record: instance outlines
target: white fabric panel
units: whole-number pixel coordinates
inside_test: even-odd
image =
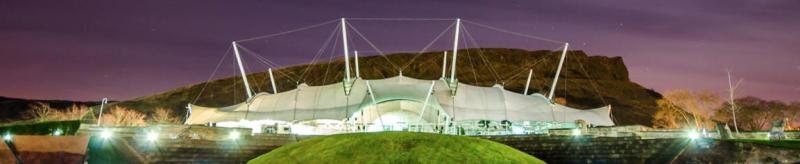
[[[349,97],[344,94],[344,87],[342,83],[310,87],[303,84],[296,89],[275,94],[258,94],[249,102],[221,108],[211,108],[192,105],[192,113],[186,124],[201,124],[209,122],[234,121],[245,119],[253,120],[266,119],[288,121],[300,121],[318,119],[326,119],[339,120],[350,117],[360,109],[372,105],[371,97],[369,97],[365,80],[357,79],[353,84]],[[536,121],[550,121],[571,122],[578,119],[584,120],[591,124],[609,126],[614,124],[610,117],[610,106],[587,110],[579,110],[556,104],[550,104],[547,98],[539,94],[525,95],[504,90],[501,86],[487,87],[473,86],[459,82],[456,95],[452,96],[449,88],[445,82],[437,79],[434,89],[434,94],[430,99],[428,111],[432,113],[440,110],[457,121],[474,120],[487,120]],[[430,86],[431,80],[423,80],[400,76],[390,78],[374,80],[369,80],[378,102],[397,100],[408,100],[423,103]]]
[[[380,102],[388,100],[395,100],[399,99],[412,100],[420,102],[424,102],[427,93],[430,86],[430,81],[426,80],[421,80],[404,77],[397,76],[391,78],[376,80],[370,80],[370,84],[375,95],[376,101]]]
[[[502,94],[501,88],[491,87],[481,87],[473,86],[461,83],[458,87],[456,95],[451,98],[455,99],[455,111],[456,115],[454,117],[457,121],[462,120],[502,120],[506,119],[504,97]]]
[[[245,103],[241,103],[236,105],[220,108],[212,108],[194,105],[190,104],[191,114],[189,118],[187,119],[186,124],[203,124],[211,122],[234,121],[240,120],[244,118],[244,112],[236,112],[246,108]]]
[[[503,93],[505,97],[506,101],[505,101],[509,117],[508,116],[508,120],[515,121],[535,120],[544,121],[554,121],[555,119],[551,107],[553,107],[546,98],[537,93],[528,96],[521,94],[509,91],[504,90]]]

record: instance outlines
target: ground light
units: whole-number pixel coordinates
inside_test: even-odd
[[[700,136],[700,134],[695,131],[691,131],[688,133],[688,137],[691,139],[698,139]]]
[[[156,141],[158,138],[159,134],[156,132],[151,132],[153,131],[149,132],[146,134],[146,138],[147,140],[153,142],[151,141]]]
[[[64,132],[60,129],[56,129],[53,133],[54,136],[61,136],[63,133]]]
[[[3,137],[4,140],[7,141],[11,141],[12,139],[12,135],[10,133],[6,133]]]
[[[580,136],[582,132],[581,133],[581,129],[579,129],[575,128],[577,129],[572,129],[572,135],[575,136]]]
[[[229,139],[234,140],[235,140],[239,139],[240,135],[241,134],[237,131],[233,131],[229,133]]]
[[[110,130],[106,129],[105,129],[100,133],[100,137],[104,139],[107,139],[112,137],[112,132]]]

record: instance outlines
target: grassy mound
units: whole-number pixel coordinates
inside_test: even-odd
[[[395,132],[380,132],[378,133],[352,133],[317,137],[284,146],[253,159],[248,163],[545,163],[532,156],[505,145],[484,139],[461,136],[444,135],[427,133]]]

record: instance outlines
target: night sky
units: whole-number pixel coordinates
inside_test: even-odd
[[[150,1],[27,1],[0,1],[0,96],[42,99],[98,100],[104,97],[121,100],[144,96],[207,80],[218,62],[228,49],[231,41],[283,31],[345,17],[358,18],[459,18],[523,33],[569,42],[572,48],[583,50],[593,55],[622,56],[634,81],[646,87],[662,91],[674,89],[706,89],[722,93],[728,88],[724,69],[731,69],[737,78],[744,78],[739,94],[788,101],[800,101],[800,0],[680,0],[658,1],[625,0],[555,1],[517,1],[505,0],[483,1],[372,1],[199,1],[160,0]],[[437,34],[450,25],[452,21],[350,21],[386,52],[419,50]],[[272,39],[241,43],[282,66],[309,62],[336,25],[332,23],[303,33]],[[482,46],[534,49],[555,49],[560,45],[510,37],[465,24]],[[234,75],[230,55],[214,79]],[[444,50],[452,39],[445,35],[431,50]],[[266,68],[251,58],[248,62],[248,69],[258,71]],[[355,42],[354,49],[369,50],[364,43]]]

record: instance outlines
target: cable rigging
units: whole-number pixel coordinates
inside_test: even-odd
[[[234,41],[237,42],[247,42],[249,41],[261,39],[274,37],[293,33],[306,30],[312,29],[335,22],[339,21],[338,19],[334,19],[334,20],[327,21],[322,23],[312,25],[304,27],[302,27],[286,31],[277,33],[264,35],[238,40]]]
[[[192,104],[195,104],[199,99],[202,94],[205,90],[209,83],[216,74],[222,64],[227,57],[230,52],[232,48],[230,47],[228,47],[228,48],[224,54],[218,62],[211,74],[204,83],[203,86],[200,91],[196,97],[192,102]]]
[[[437,41],[447,32],[448,32],[450,28],[452,28],[455,24],[456,23],[452,23],[441,32],[430,42],[421,50],[413,57],[402,67],[401,66],[401,71],[403,71],[409,66],[420,56],[424,53]]]
[[[399,72],[402,71],[399,67],[395,64],[387,57],[386,57],[384,53],[368,39],[359,31],[353,26],[349,24],[346,25],[349,27],[369,45],[375,50],[379,52],[379,56],[383,57],[389,64]]]
[[[478,51],[478,53],[477,53],[479,57],[487,66],[489,70],[492,74],[494,79],[496,84],[498,82],[500,78],[497,72],[494,68],[491,62],[489,62],[483,54],[483,50],[477,43],[470,33],[467,31],[466,27],[462,26],[462,28],[466,36],[466,39],[464,40],[468,40],[471,41]]]
[[[472,24],[489,29],[513,35],[532,39],[544,41],[558,44],[562,44],[567,43],[563,41],[559,41],[542,37],[534,36],[516,32],[491,26],[467,20],[462,20],[467,23]]]

